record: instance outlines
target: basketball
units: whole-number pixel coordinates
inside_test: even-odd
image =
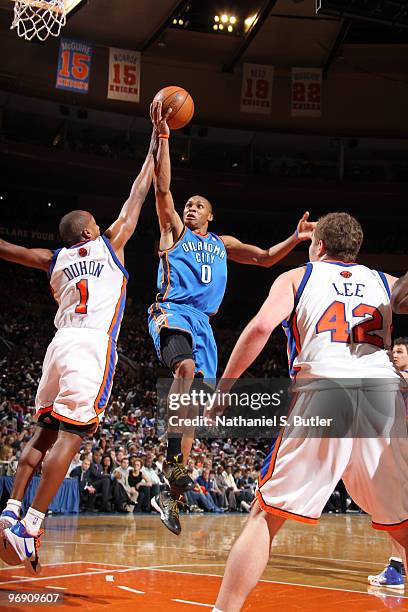
[[[14,549],[6,538],[3,535],[0,539],[0,557],[7,565],[14,566],[19,565],[22,563]]]
[[[153,100],[162,102],[162,113],[164,116],[170,106],[172,108],[172,112],[167,122],[171,130],[172,129],[179,129],[187,125],[192,119],[194,112],[194,103],[190,94],[184,89],[178,86],[167,86],[159,91],[155,96]]]

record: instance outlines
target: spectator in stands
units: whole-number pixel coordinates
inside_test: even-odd
[[[149,486],[150,500],[155,496],[159,494],[160,490],[161,481],[157,472],[153,465],[153,457],[150,452],[146,454],[145,463],[144,467],[142,469],[142,475],[146,480],[150,481],[151,485]]]
[[[79,466],[73,468],[69,474],[69,478],[76,478],[79,484],[80,504],[80,511],[95,511],[96,489],[90,485],[90,467],[91,463],[88,458],[84,458]]]
[[[111,505],[110,501],[112,493],[111,477],[103,471],[101,463],[101,453],[99,450],[95,450],[92,454],[92,461],[90,467],[89,478],[90,484],[96,493],[100,493],[102,498],[101,505],[101,511],[106,512],[111,512]]]
[[[137,493],[137,503],[135,508],[135,512],[150,512],[150,490],[152,483],[147,475],[142,473],[143,461],[136,457],[132,464],[133,464],[129,472],[128,479],[129,486],[135,489]]]

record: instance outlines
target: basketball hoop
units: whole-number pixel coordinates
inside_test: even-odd
[[[50,36],[59,37],[62,27],[66,26],[66,9],[65,0],[15,0],[14,9],[14,18],[10,29],[16,29],[18,36],[26,40],[31,41],[36,35],[39,40],[44,41]]]

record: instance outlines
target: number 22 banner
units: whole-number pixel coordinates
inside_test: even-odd
[[[320,68],[292,68],[292,88],[291,111],[292,116],[298,116],[321,117],[321,106],[322,72]]]
[[[56,84],[56,88],[88,94],[91,66],[92,54],[92,46],[83,42],[71,39],[61,38],[60,43]]]
[[[240,108],[241,112],[261,114],[270,114],[271,110],[272,91],[274,67],[269,65],[244,64],[243,71],[241,97],[241,104]]]
[[[140,101],[140,60],[141,56],[140,52],[114,48],[109,48],[109,66],[108,99],[115,99],[136,103]]]

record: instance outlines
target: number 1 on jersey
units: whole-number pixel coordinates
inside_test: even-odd
[[[82,314],[87,314],[87,304],[89,296],[88,289],[88,279],[83,279],[77,283],[76,282],[76,287],[79,292],[80,296],[80,300],[78,304],[75,309],[75,313]]]

